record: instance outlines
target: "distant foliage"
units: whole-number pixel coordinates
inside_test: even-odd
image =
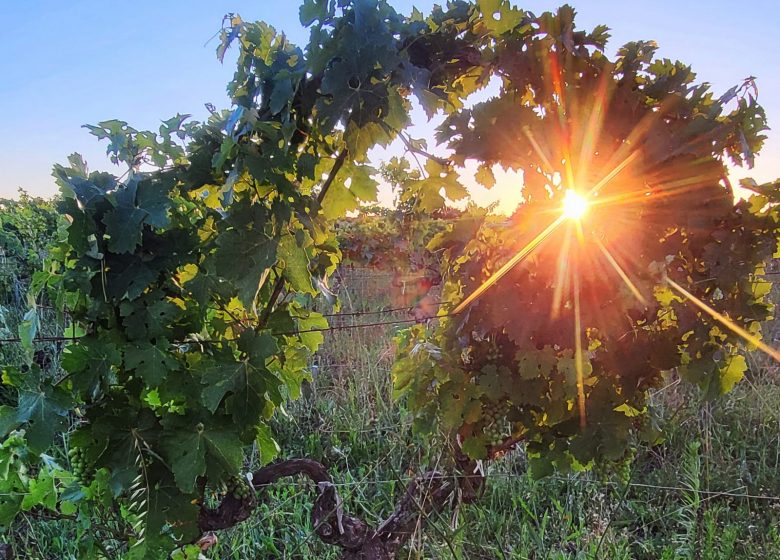
[[[47,254],[48,244],[53,240],[57,231],[58,219],[54,202],[30,196],[22,190],[18,199],[0,199],[0,294],[13,294],[18,292],[16,283],[28,284],[36,270],[40,270]]]
[[[377,208],[373,210],[366,210],[354,217],[347,217],[336,223],[337,234],[344,264],[404,272],[413,272],[429,270],[434,273],[438,273],[437,257],[426,249],[427,243],[437,234],[446,229],[452,218],[434,217],[422,219],[418,216],[404,214],[398,211],[384,208]]]

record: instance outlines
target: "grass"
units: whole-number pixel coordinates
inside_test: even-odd
[[[713,403],[702,403],[695,390],[674,383],[654,398],[677,419],[668,426],[666,443],[638,453],[629,488],[615,482],[604,483],[589,473],[533,481],[527,474],[521,451],[489,467],[489,483],[480,502],[430,520],[427,528],[415,535],[407,552],[408,558],[505,559],[626,559],[687,558],[707,560],[780,558],[780,500],[738,497],[742,495],[780,496],[780,386],[774,365],[754,356],[750,376],[729,395]],[[318,373],[305,398],[290,405],[290,418],[275,426],[286,457],[307,455],[324,461],[339,484],[348,510],[374,523],[390,512],[410,475],[436,464],[440,448],[411,434],[410,419],[402,405],[392,401],[389,373],[392,356],[392,326],[329,332],[318,363]],[[309,517],[312,489],[303,479],[276,486],[274,497],[259,515],[222,536],[216,558],[338,558],[337,552],[314,538]],[[384,276],[357,271],[343,280],[350,292],[344,311],[356,311],[395,306],[383,294]]]
[[[429,519],[428,527],[416,533],[403,557],[413,559],[547,559],[551,560],[638,559],[754,560],[780,558],[780,501],[748,496],[780,496],[780,379],[776,365],[753,355],[749,377],[730,394],[714,403],[702,403],[695,390],[673,382],[653,398],[670,414],[677,411],[662,445],[640,450],[633,467],[630,486],[602,481],[589,473],[534,481],[528,476],[522,451],[489,466],[489,482],[480,502]],[[402,404],[392,401],[389,371],[393,358],[392,337],[394,326],[328,332],[316,362],[316,375],[301,399],[288,405],[286,417],[279,418],[274,426],[285,457],[307,456],[323,461],[330,469],[348,511],[374,524],[390,513],[410,477],[437,464],[442,446],[412,434],[410,417]],[[221,559],[272,558],[336,559],[339,551],[318,541],[309,518],[314,489],[305,479],[292,479],[276,485],[249,521],[219,535],[220,543],[210,555]],[[73,558],[73,530],[58,522],[23,520],[16,552],[22,558]],[[386,290],[388,279],[383,273],[357,270],[344,272],[341,291],[345,312],[395,307]],[[397,312],[379,320],[405,317]],[[346,319],[364,322],[365,316]]]

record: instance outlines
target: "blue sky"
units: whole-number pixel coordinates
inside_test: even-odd
[[[80,125],[113,118],[123,119],[138,129],[157,128],[159,121],[180,112],[202,119],[207,115],[204,104],[209,102],[220,108],[228,105],[225,87],[232,73],[233,56],[228,56],[222,66],[215,58],[216,39],[211,39],[226,12],[237,12],[245,19],[263,19],[286,33],[290,39],[304,46],[309,34],[299,25],[296,0],[144,0],[126,1],[70,0],[3,0],[0,4],[0,52],[0,106],[5,110],[0,122],[0,197],[14,196],[18,187],[24,187],[28,192],[46,196],[57,192],[50,174],[52,165],[75,151],[82,153],[92,168],[110,170],[103,147]],[[651,39],[658,41],[661,55],[691,63],[700,80],[713,83],[715,91],[723,91],[750,75],[758,76],[761,103],[767,108],[770,124],[780,121],[780,58],[776,54],[776,25],[780,17],[780,3],[770,0],[723,1],[657,0],[648,3],[634,0],[571,0],[578,13],[577,26],[589,28],[602,22],[612,29],[609,52],[628,40]],[[768,142],[753,171],[735,170],[733,177],[753,176],[759,181],[780,178],[780,134],[770,131]],[[430,0],[390,0],[399,11],[407,14],[414,4],[425,13],[434,2]],[[517,4],[536,13],[559,6],[558,2],[529,0]]]

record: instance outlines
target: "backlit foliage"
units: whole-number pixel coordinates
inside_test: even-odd
[[[466,452],[477,459],[496,455],[514,441],[526,441],[536,475],[622,459],[637,435],[653,441],[659,436],[647,403],[648,392],[661,386],[672,369],[713,397],[729,390],[747,369],[743,353],[760,335],[760,322],[770,317],[771,305],[765,300],[770,284],[761,276],[777,245],[777,183],[754,188],[748,199],[735,201],[725,164],[750,165],[764,138],[765,120],[750,80],[716,98],[684,64],[654,58],[654,43],[628,43],[613,61],[605,56],[606,29],[583,32],[575,29],[571,7],[538,16],[495,2],[479,2],[486,19],[470,18],[462,30],[475,44],[486,35],[490,38],[470,65],[449,80],[484,84],[490,76],[500,79],[500,93],[470,108],[453,107],[437,133],[459,164],[473,158],[487,171],[495,165],[521,172],[524,202],[506,225],[487,222],[479,215],[433,240],[428,249],[444,252],[444,314],[477,290],[490,286],[457,316],[444,318],[433,328],[418,326],[402,337],[394,378],[399,393],[407,393],[421,427],[440,425],[458,435]],[[567,220],[561,213],[564,197],[571,188],[586,197],[590,206],[581,220]],[[673,288],[674,282],[748,332],[749,340],[710,316]],[[494,284],[490,277],[519,252],[528,255]],[[495,8],[502,17],[492,24],[488,15]],[[496,420],[496,404],[504,412]]]

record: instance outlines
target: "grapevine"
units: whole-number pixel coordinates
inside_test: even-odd
[[[772,307],[765,298],[769,284],[761,279],[766,261],[776,253],[778,184],[753,185],[750,199],[736,201],[724,164],[750,165],[763,142],[766,122],[749,79],[716,99],[706,85],[694,85],[694,73],[682,63],[654,59],[654,43],[628,43],[613,61],[605,56],[606,29],[599,27],[590,33],[573,30],[574,11],[567,6],[536,19],[525,11],[484,25],[496,33],[494,47],[484,60],[485,71],[501,78],[501,94],[467,109],[453,112],[438,129],[455,161],[477,160],[488,185],[494,165],[523,172],[523,203],[503,228],[476,212],[471,228],[455,227],[429,244],[429,249],[442,252],[444,314],[449,315],[430,327],[418,326],[399,338],[400,357],[394,369],[397,392],[408,396],[421,430],[436,426],[457,436],[465,453],[475,459],[492,458],[523,440],[536,476],[611,463],[626,465],[626,449],[658,438],[647,396],[673,372],[698,385],[710,399],[728,391],[747,369],[742,353],[757,346],[776,356],[776,352],[760,342],[760,323],[771,316]],[[491,403],[510,405],[514,429],[496,446]],[[584,199],[586,211],[567,215],[564,200],[572,193]]]
[[[63,375],[42,371],[38,364],[3,371],[3,382],[17,393],[11,404],[0,407],[3,458],[15,466],[3,480],[2,520],[8,522],[35,502],[70,520],[80,506],[126,512],[118,539],[136,557],[155,558],[246,520],[265,496],[261,489],[286,476],[304,475],[316,484],[311,524],[322,541],[342,548],[344,558],[394,558],[429,512],[447,507],[453,496],[476,500],[482,483],[477,462],[494,458],[523,441],[535,475],[626,462],[637,440],[655,441],[648,396],[674,370],[714,398],[738,383],[746,368],[744,350],[762,347],[759,324],[772,314],[760,276],[778,246],[780,184],[744,183],[755,195],[737,202],[724,164],[751,165],[764,140],[765,116],[749,80],[716,98],[684,64],[656,59],[652,42],[628,43],[612,61],[604,54],[608,29],[577,30],[570,6],[536,16],[502,0],[456,1],[423,15],[401,16],[383,0],[304,0],[300,14],[312,37],[304,50],[266,24],[226,17],[216,55],[237,48],[237,70],[228,87],[232,105],[201,123],[177,114],[154,131],[140,131],[117,119],[88,126],[121,172],[92,172],[77,153],[53,170],[62,194],[57,210],[64,218],[45,268],[32,280],[31,301],[46,296],[71,317],[79,337],[62,355]],[[325,466],[311,459],[276,460],[279,450],[268,422],[285,402],[298,396],[328,323],[315,304],[342,258],[334,224],[376,200],[378,171],[369,164],[369,149],[399,140],[419,162],[419,173],[396,161],[400,205],[410,212],[445,216],[447,203],[467,197],[457,171],[476,160],[476,181],[492,188],[496,165],[522,174],[524,203],[507,222],[471,206],[441,230],[424,238],[442,270],[441,316],[400,333],[393,375],[397,396],[405,398],[420,431],[442,430],[450,439],[453,457],[411,483],[394,511],[377,527],[347,513]],[[405,135],[413,98],[429,116],[444,115],[436,136],[450,156],[430,154],[425,142]],[[72,424],[69,484],[45,458]],[[560,210],[569,190],[591,197],[585,217],[567,220]],[[248,447],[256,445],[264,466],[246,478],[242,476]],[[497,95],[472,105],[469,96],[496,83]],[[24,344],[31,355],[33,330],[27,330]],[[204,497],[225,487],[215,505]],[[27,322],[37,325],[35,306]]]

